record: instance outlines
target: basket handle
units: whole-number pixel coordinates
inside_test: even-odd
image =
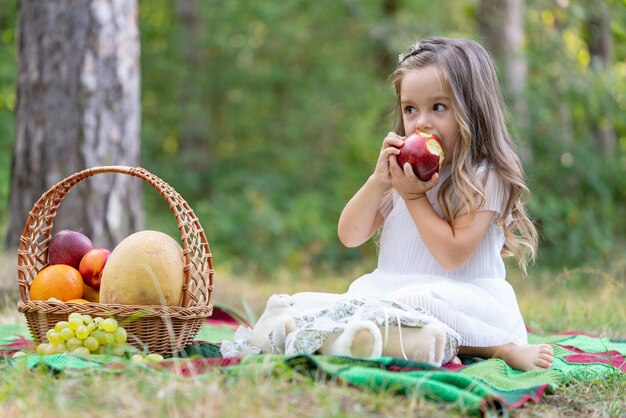
[[[41,196],[30,211],[23,230],[18,250],[18,283],[22,301],[28,300],[28,289],[38,271],[47,266],[47,256],[53,222],[59,205],[68,192],[78,183],[94,175],[104,173],[120,173],[140,178],[156,189],[167,202],[177,221],[183,245],[183,254],[185,258],[185,276],[181,306],[185,307],[201,305],[209,305],[213,284],[214,271],[211,251],[204,231],[197,217],[186,201],[168,184],[158,177],[141,167],[115,166],[101,166],[83,170],[72,175],[57,183]]]

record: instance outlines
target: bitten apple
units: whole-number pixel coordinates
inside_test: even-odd
[[[81,260],[84,255],[93,248],[92,241],[86,236],[80,232],[69,230],[61,230],[52,237],[48,251],[48,264],[52,265],[57,264],[65,264],[78,269]]]
[[[89,251],[82,257],[78,269],[82,277],[85,284],[96,290],[99,290],[102,272],[111,252],[110,250],[103,248],[97,248]]]
[[[416,176],[423,181],[429,181],[434,174],[439,172],[444,160],[444,154],[441,141],[436,135],[418,131],[406,138],[403,145],[400,149],[400,154],[397,155],[397,161],[401,168],[406,162],[410,163]]]

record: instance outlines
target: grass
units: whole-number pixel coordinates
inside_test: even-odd
[[[213,373],[201,378],[183,380],[132,367],[119,376],[87,372],[77,376],[57,378],[44,373],[28,373],[8,370],[3,372],[2,408],[3,416],[27,417],[106,417],[114,415],[125,417],[292,417],[297,410],[300,417],[332,416],[339,417],[372,417],[393,416],[412,416],[428,411],[428,416],[441,417],[449,416],[443,410],[416,398],[399,404],[397,398],[357,391],[331,382],[323,385],[317,384],[296,375],[289,377],[275,378],[247,376],[235,380]]]
[[[60,377],[34,370],[20,370],[0,361],[0,417],[86,417],[221,417],[391,417],[419,416],[438,417],[460,416],[453,406],[432,404],[417,397],[401,397],[358,390],[335,382],[314,382],[297,373],[279,376],[247,375],[236,379],[214,371],[197,378],[179,378],[133,366],[121,373],[88,372]],[[512,272],[510,280],[516,290],[522,312],[531,329],[538,334],[556,333],[565,330],[576,330],[617,338],[626,338],[625,263],[616,263],[602,271],[584,269],[554,273],[542,272],[531,278],[523,278]],[[573,384],[545,397],[543,402],[512,411],[513,417],[609,417],[626,415],[626,381],[623,374],[618,373],[608,378],[600,378],[584,384]],[[261,314],[267,298],[273,293],[291,293],[314,290],[340,293],[359,272],[346,278],[320,277],[310,274],[303,278],[295,278],[280,273],[273,281],[230,276],[217,269],[213,300],[246,312],[252,321]],[[0,323],[24,322],[23,316],[17,312],[16,305],[19,295],[16,282],[16,259],[13,255],[0,254]]]

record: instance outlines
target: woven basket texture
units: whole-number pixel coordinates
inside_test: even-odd
[[[18,303],[18,310],[25,315],[29,329],[36,343],[47,342],[46,332],[59,321],[64,320],[73,312],[103,317],[114,317],[128,331],[128,341],[139,349],[168,357],[177,355],[193,340],[205,320],[211,316],[213,307],[210,303],[214,272],[211,251],[205,234],[198,219],[188,204],[172,187],[155,175],[140,167],[112,166],[103,166],[83,170],[68,177],[51,187],[34,205],[28,217],[23,230],[18,251],[17,276],[21,299]],[[68,192],[78,183],[92,176],[104,173],[114,173],[138,177],[156,189],[167,202],[178,224],[185,261],[185,277],[181,306],[104,304],[98,303],[69,303],[28,299],[31,282],[38,272],[47,266],[48,250],[57,209]]]

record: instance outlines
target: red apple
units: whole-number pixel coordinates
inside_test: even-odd
[[[436,135],[418,131],[406,138],[404,144],[400,149],[400,154],[397,155],[397,161],[401,168],[406,162],[410,163],[416,176],[423,181],[429,181],[434,174],[439,172],[444,160],[444,154],[441,141]]]
[[[79,271],[85,284],[96,290],[99,290],[102,272],[111,252],[108,249],[100,248],[89,250],[82,258],[79,265]]]
[[[65,264],[78,269],[81,259],[87,252],[93,248],[93,244],[89,238],[80,232],[69,230],[61,230],[52,237],[48,250],[48,262],[50,265],[55,264]]]

